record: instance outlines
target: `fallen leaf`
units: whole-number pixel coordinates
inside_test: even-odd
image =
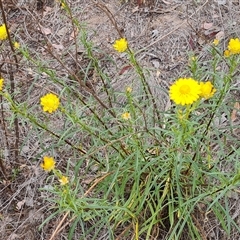
[[[226,4],[226,0],[215,0],[215,2],[216,2],[220,5],[225,5]]]
[[[139,10],[139,6],[137,6],[132,9],[132,13],[138,12]]]
[[[71,40],[69,41],[74,40],[78,33],[78,30],[76,29],[77,30],[73,30],[71,34],[69,40]]]
[[[165,0],[162,0],[162,2],[168,5],[171,5],[171,3]]]
[[[44,16],[45,16],[50,12],[52,11],[52,8],[47,6],[44,8],[43,15]]]
[[[159,68],[160,66],[160,61],[156,59],[155,59],[151,61],[152,65],[156,68]]]
[[[189,37],[188,42],[192,50],[195,50],[197,46],[196,45],[196,44],[192,35],[190,36]]]
[[[156,77],[159,77],[161,73],[158,69],[156,72]]]
[[[52,33],[52,32],[50,28],[46,28],[40,25],[40,32],[45,35],[48,35]]]
[[[52,44],[53,47],[58,51],[65,49],[64,48],[64,46],[60,44]]]
[[[212,18],[219,18],[219,15],[218,14],[214,14],[213,13]]]
[[[137,0],[137,3],[140,7],[143,3],[143,0]]]
[[[204,33],[204,34],[207,38],[208,39],[215,39],[216,38],[216,34],[220,31],[216,31],[206,30]]]
[[[66,27],[62,27],[57,33],[58,36],[63,36],[67,34],[68,32],[68,28]]]
[[[151,33],[153,38],[155,38],[159,36],[159,31],[156,29],[154,29]]]
[[[8,236],[8,240],[15,240],[19,239],[20,236],[14,233],[13,232],[10,236],[9,238]]]
[[[203,28],[206,30],[210,29],[213,25],[213,23],[209,23],[205,22],[203,24]]]
[[[18,202],[16,207],[18,211],[19,210],[20,210],[25,203],[25,200],[20,201]]]
[[[223,39],[225,34],[224,35],[224,31],[222,31],[218,32],[215,36],[215,38],[219,40]]]
[[[26,70],[28,75],[33,75],[34,73],[32,69],[31,68],[27,68]],[[24,150],[25,154],[27,151],[28,153],[29,149],[28,147],[26,152]]]
[[[119,73],[119,75],[121,75],[126,71],[131,68],[133,67],[130,65],[126,65],[128,66],[123,67]]]

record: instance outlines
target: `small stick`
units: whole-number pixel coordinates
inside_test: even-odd
[[[7,36],[11,49],[16,64],[16,68],[18,68],[18,61],[16,56],[15,51],[11,37],[8,27],[7,19],[4,10],[2,0],[0,0],[0,6],[2,14],[3,21],[4,23],[6,28]],[[16,162],[19,162],[19,125],[17,116],[15,116],[14,120],[15,134],[14,153]],[[12,69],[12,65],[10,65],[10,70],[11,68],[10,75],[10,92],[12,96],[13,100],[14,98],[14,94],[15,88],[14,77]]]
[[[60,228],[62,224],[70,212],[71,211],[67,211],[58,225],[52,234],[49,240],[53,240],[58,233],[58,231]]]

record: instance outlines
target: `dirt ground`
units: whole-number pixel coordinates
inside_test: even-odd
[[[206,48],[215,38],[219,38],[221,45],[224,49],[230,37],[240,37],[240,0],[209,0],[204,1],[200,0],[147,0],[143,1],[97,0],[68,0],[69,4],[75,17],[87,26],[89,37],[96,45],[106,53],[114,56],[116,61],[122,64],[123,60],[113,53],[112,44],[119,36],[114,23],[116,24],[120,32],[128,39],[130,47],[137,52],[137,57],[141,64],[149,69],[149,83],[158,101],[159,107],[167,106],[169,101],[167,91],[170,84],[179,76],[183,76],[189,59],[189,53],[193,52],[202,58],[207,58]],[[51,204],[45,200],[50,195],[38,189],[46,187],[45,180],[48,176],[39,168],[41,147],[35,136],[31,136],[29,126],[21,123],[19,127],[21,149],[19,162],[15,163],[13,158],[14,152],[11,140],[12,131],[8,131],[10,146],[6,142],[3,125],[0,129],[0,146],[5,172],[0,167],[0,240],[48,240],[63,217],[58,215],[41,229],[38,228],[51,212]],[[51,42],[55,52],[69,51],[73,44],[72,30],[70,20],[68,24],[61,8],[57,2],[52,0],[3,0],[4,8],[13,38],[29,48],[29,52],[36,56],[40,54],[47,60],[50,58],[42,46],[46,38]],[[39,79],[33,68],[22,60],[21,65],[15,76],[16,87],[21,94],[19,101],[25,101],[24,97],[31,85],[33,89],[29,106],[39,103],[41,92],[40,88],[44,85],[46,80],[43,74]],[[105,68],[111,77],[116,89],[125,87],[132,80],[124,75],[114,76],[112,72],[112,66],[105,66]],[[206,234],[206,239],[228,239],[220,230],[213,219]],[[239,211],[240,201],[238,196],[232,196],[232,214],[240,224]],[[67,239],[67,234],[68,226],[54,239],[60,240]],[[63,77],[67,74],[58,64],[50,63]],[[240,233],[233,233],[230,239],[240,239]],[[74,70],[75,66],[70,59],[67,59],[69,66]],[[0,64],[6,61],[6,56],[1,55]],[[79,239],[80,234],[76,233],[75,239]],[[84,57],[79,62],[84,65]],[[119,67],[119,72],[123,71]],[[63,159],[68,157],[63,155]],[[81,49],[77,50],[81,53]]]

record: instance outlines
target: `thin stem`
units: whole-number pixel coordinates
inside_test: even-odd
[[[11,36],[9,31],[8,24],[4,10],[2,0],[0,0],[0,9],[1,7],[3,21],[5,25],[8,39],[13,56],[16,64],[16,68],[18,68],[18,61],[16,56],[15,51],[12,40],[11,41]],[[18,162],[19,160],[19,124],[17,116],[15,116],[14,121],[15,134],[14,153],[15,161]],[[13,100],[14,99],[15,85],[14,77],[12,69],[12,65],[10,63],[10,92],[12,96]]]

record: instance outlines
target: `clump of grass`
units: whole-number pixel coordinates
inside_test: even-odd
[[[86,56],[89,60],[88,66],[82,70],[83,78],[70,71],[67,65],[50,51],[51,56],[71,75],[72,82],[68,82],[60,76],[43,61],[32,57],[27,48],[20,47],[19,51],[25,59],[35,65],[39,72],[48,76],[49,84],[55,87],[56,91],[48,92],[39,99],[39,105],[28,108],[25,103],[17,103],[6,87],[0,92],[4,100],[10,104],[13,113],[31,125],[36,134],[43,133],[49,135],[53,141],[49,146],[43,147],[42,156],[44,160],[40,167],[51,173],[48,179],[53,187],[46,189],[52,193],[51,201],[54,212],[42,223],[45,224],[57,214],[65,213],[64,219],[68,216],[69,232],[69,239],[73,239],[74,232],[77,227],[81,229],[82,239],[98,239],[103,234],[109,239],[180,239],[184,236],[189,239],[203,239],[205,229],[201,226],[201,222],[207,219],[209,214],[213,214],[229,237],[233,228],[240,230],[238,225],[230,216],[228,195],[239,186],[240,175],[239,170],[239,148],[237,140],[232,133],[235,129],[230,116],[231,109],[230,100],[234,80],[239,77],[240,45],[239,40],[230,41],[224,57],[216,42],[209,46],[210,59],[204,64],[195,56],[191,56],[185,77],[179,77],[170,88],[169,96],[173,102],[169,110],[161,110],[153,96],[143,68],[138,62],[133,50],[125,38],[118,39],[113,46],[116,51],[123,53],[126,61],[135,71],[139,86],[137,90],[130,84],[120,92],[115,91],[111,84],[111,80],[104,70],[95,54],[99,51],[87,37],[87,31],[72,15],[67,3],[63,2],[63,7],[69,15],[75,30],[75,48],[79,44],[84,47]],[[65,168],[56,164],[57,160],[52,155],[57,150],[71,154]],[[90,68],[101,81],[101,89],[95,90],[89,86],[88,77]],[[223,113],[227,113],[229,124],[223,128],[219,122]],[[221,167],[225,162],[233,167],[232,171],[224,171]],[[118,98],[124,99],[123,104],[118,104]],[[200,212],[203,217],[199,218]]]

